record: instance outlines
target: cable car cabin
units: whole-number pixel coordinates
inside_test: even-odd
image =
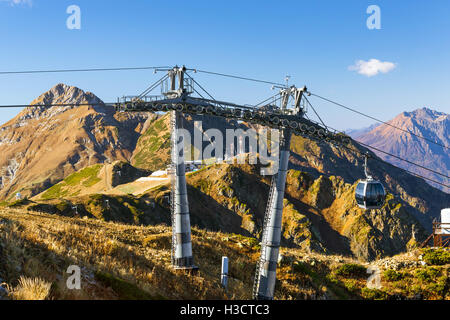
[[[371,179],[361,180],[356,187],[355,196],[356,201],[359,207],[365,209],[378,209],[382,207],[385,201],[386,193],[384,188],[382,184],[378,181]]]

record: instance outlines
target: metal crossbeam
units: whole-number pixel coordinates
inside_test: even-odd
[[[342,144],[346,145],[350,142],[350,138],[340,133],[332,132],[318,123],[293,113],[291,109],[282,110],[278,109],[274,109],[270,110],[270,106],[256,108],[220,101],[192,97],[178,98],[171,99],[155,99],[152,101],[130,101],[117,104],[116,110],[126,112],[160,112],[177,111],[181,113],[214,116],[243,121],[279,129],[289,129],[295,134],[337,145]]]

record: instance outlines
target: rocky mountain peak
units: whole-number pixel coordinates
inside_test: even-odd
[[[359,135],[352,135],[357,140],[421,165],[422,165],[447,175],[450,171],[450,153],[447,148],[442,147],[450,145],[450,115],[439,111],[425,107],[408,112],[403,112],[388,122],[391,125],[382,124],[369,131]],[[449,180],[444,177],[419,168],[418,167],[382,153],[377,153],[381,158],[393,164],[437,181],[447,184]],[[448,188],[435,184],[433,185],[443,190],[448,193]],[[391,126],[393,126],[403,129],[403,131],[397,129]],[[425,137],[426,139],[417,138],[419,136]],[[416,135],[411,135],[407,131],[414,133]]]
[[[37,98],[31,102],[31,105],[42,104],[65,104],[63,103],[72,104],[88,103],[91,104],[102,104],[103,102],[96,96],[90,92],[86,92],[74,86],[67,85],[62,83],[59,83],[46,92],[41,95]]]
[[[450,115],[425,107],[419,109],[409,112],[402,112],[401,116],[414,119],[426,120],[431,121],[435,121],[442,118],[448,118],[449,116]]]
[[[97,112],[102,114],[109,113],[113,113],[112,108],[108,108],[103,105],[103,101],[91,92],[86,92],[77,87],[61,83],[59,83],[46,92],[42,94],[31,102],[30,106],[40,105],[39,107],[27,108],[20,113],[18,115],[15,120],[23,125],[26,120],[34,119],[51,118],[57,115],[73,109],[85,107],[85,110],[92,108]]]

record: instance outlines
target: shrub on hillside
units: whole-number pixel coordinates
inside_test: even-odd
[[[339,276],[346,277],[359,278],[363,278],[367,277],[367,271],[366,267],[363,266],[358,264],[346,263],[348,264],[344,264],[335,270],[335,274]]]
[[[388,269],[384,271],[383,275],[386,280],[391,281],[398,281],[403,279],[404,278],[404,274],[400,272],[390,269]]]
[[[440,274],[440,270],[436,268],[430,267],[424,267],[426,268],[419,269],[415,271],[415,275],[419,280],[429,282],[434,282],[439,275]]]
[[[377,289],[370,289],[366,287],[361,289],[361,295],[364,299],[373,300],[385,300],[389,298],[389,295],[385,292],[381,290]]]
[[[450,252],[446,250],[439,248],[441,249],[427,249],[423,255],[423,259],[427,264],[432,265],[441,265],[450,264]]]
[[[8,204],[8,207],[13,208],[15,208],[23,206],[29,204],[30,202],[27,197],[23,199],[19,199],[12,202]]]
[[[21,276],[18,283],[18,286],[11,290],[11,298],[15,300],[43,300],[47,298],[50,292],[51,287],[51,283],[48,282],[40,278],[29,278]]]

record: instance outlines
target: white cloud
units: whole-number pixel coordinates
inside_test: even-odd
[[[383,62],[377,59],[371,59],[367,61],[362,60],[358,60],[354,65],[348,67],[350,71],[356,71],[360,74],[370,77],[374,76],[380,73],[387,73],[396,68],[396,64],[391,62]]]
[[[22,5],[27,5],[31,7],[33,2],[32,1],[34,0],[0,0],[2,2],[8,2],[11,6]]]

